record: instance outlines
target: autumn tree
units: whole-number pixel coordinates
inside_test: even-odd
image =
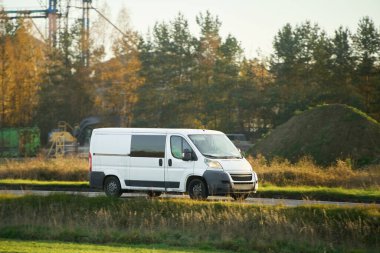
[[[100,106],[102,115],[109,115],[117,116],[120,120],[120,126],[129,127],[132,125],[133,117],[133,109],[138,100],[137,93],[137,89],[144,83],[144,79],[140,76],[139,72],[141,68],[138,49],[139,38],[138,34],[129,28],[127,12],[124,8],[119,15],[119,23],[125,32],[122,34],[114,32],[119,36],[114,36],[112,48],[113,56],[110,60],[98,64],[95,68],[98,85],[97,84],[96,101],[97,105]]]
[[[65,121],[72,125],[79,122],[84,118],[91,115],[93,107],[93,94],[94,88],[91,73],[91,68],[84,66],[82,61],[81,32],[81,24],[78,20],[72,26],[67,29],[61,31],[59,35],[58,47],[49,49],[48,58],[45,63],[45,67],[47,71],[44,77],[39,94],[40,100],[36,121],[42,132],[43,141],[46,141],[46,137],[48,132],[57,127],[57,121]]]
[[[8,19],[2,19],[5,30],[1,37],[1,47],[0,51],[1,57],[0,77],[1,77],[0,86],[1,97],[0,120],[2,126],[27,126],[32,124],[35,114],[35,110],[38,104],[38,92],[41,83],[43,71],[44,53],[41,46],[43,42],[39,41],[32,36],[30,31],[31,25],[26,21],[20,18],[14,25]]]

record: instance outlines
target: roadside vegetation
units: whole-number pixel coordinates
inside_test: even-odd
[[[0,189],[5,189],[5,190],[9,189],[20,190],[59,190],[88,191],[90,190],[89,183],[88,181],[42,181],[38,180],[18,179],[0,179]]]
[[[303,199],[379,203],[380,199],[380,166],[373,166],[362,169],[353,169],[349,162],[339,161],[335,165],[328,167],[322,167],[315,164],[309,159],[305,158],[294,164],[284,160],[275,159],[270,162],[259,156],[255,158],[247,157],[254,169],[258,174],[260,182],[259,191],[253,196],[258,197]],[[88,176],[88,163],[86,159],[73,157],[52,159],[48,159],[39,157],[41,158],[14,160],[4,159],[0,161],[0,189],[47,190],[64,190],[89,191]]]
[[[267,185],[265,184],[260,187],[258,192],[252,196],[255,197],[269,198],[288,199],[303,199],[310,200],[331,201],[348,202],[371,203],[380,203],[380,190],[370,189],[349,189],[333,187],[304,186],[279,186]]]
[[[337,201],[342,201],[364,203],[380,203],[380,191],[375,189],[350,189],[331,187],[305,186],[276,186],[265,184],[260,186],[258,193],[250,195],[253,197],[273,198],[290,199],[303,199],[314,200]],[[98,190],[90,189],[88,181],[42,181],[34,180],[12,179],[0,179],[0,189],[11,190],[39,190],[62,191],[100,191]]]
[[[39,180],[44,181],[48,180],[65,181],[88,181],[88,160],[86,159],[74,157],[69,157],[49,159],[41,156],[36,158],[14,159],[0,159],[0,179],[20,179]]]
[[[270,163],[263,156],[247,158],[259,176],[260,184],[280,186],[309,186],[332,187],[369,189],[379,189],[380,185],[380,165],[376,165],[358,170],[353,169],[349,162],[339,161],[334,165],[327,167],[318,166],[310,159],[304,158],[294,164],[284,160],[273,159]],[[88,181],[88,163],[87,159],[71,157],[48,159],[40,157],[35,158],[15,160],[11,159],[4,159],[0,160],[0,179],[22,179],[42,181]],[[17,182],[22,183],[22,181]]]
[[[31,253],[29,252],[38,253],[51,253],[54,248],[54,252],[67,253],[96,253],[100,252],[117,253],[168,253],[172,252],[181,253],[193,252],[191,253],[216,252],[221,252],[220,250],[187,248],[181,247],[173,247],[161,244],[145,245],[144,244],[138,245],[115,244],[107,245],[101,245],[81,243],[75,243],[52,241],[31,241],[9,240],[4,240],[0,239],[0,252],[5,253]],[[225,253],[229,251],[221,251]]]
[[[279,186],[311,186],[334,187],[350,188],[369,189],[375,189],[379,190],[380,186],[380,165],[374,165],[359,169],[353,169],[353,168],[349,161],[337,161],[336,164],[325,167],[316,165],[311,159],[304,157],[294,164],[284,159],[273,159],[272,161],[268,161],[262,156],[254,157],[249,157],[248,159],[254,169],[258,174],[261,184],[267,184]]]
[[[72,242],[93,243],[165,244],[170,246],[203,247],[238,251],[279,252],[333,252],[354,251],[373,252],[380,247],[380,209],[374,206],[364,207],[310,206],[292,207],[251,205],[227,202],[204,202],[188,200],[148,199],[142,198],[120,199],[112,199],[104,197],[89,198],[76,195],[63,195],[11,197],[8,195],[0,198],[0,237],[9,239],[32,240],[55,240]]]

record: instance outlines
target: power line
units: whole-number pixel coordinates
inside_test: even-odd
[[[42,2],[42,0],[38,0],[39,3],[41,7],[47,9],[47,5]]]
[[[46,40],[44,36],[36,24],[32,18],[30,18],[31,21],[37,31],[40,35],[43,40]]]
[[[91,8],[94,10],[104,19],[119,32],[124,36],[127,37],[127,34],[126,34],[119,28],[114,24],[104,15],[94,7],[91,4]]]

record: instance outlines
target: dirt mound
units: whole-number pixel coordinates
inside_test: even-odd
[[[355,166],[361,166],[369,164],[380,163],[380,124],[362,112],[355,108],[344,105],[322,105],[299,114],[293,117],[287,122],[279,126],[256,144],[251,150],[252,155],[262,154],[269,159],[276,157],[280,157],[285,158],[293,162],[304,156],[311,156],[317,164],[326,165],[333,163],[338,159],[351,159]]]

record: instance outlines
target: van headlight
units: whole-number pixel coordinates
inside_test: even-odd
[[[219,162],[217,161],[212,160],[205,158],[204,163],[205,161],[205,163],[209,168],[216,169],[223,169],[223,168]]]

